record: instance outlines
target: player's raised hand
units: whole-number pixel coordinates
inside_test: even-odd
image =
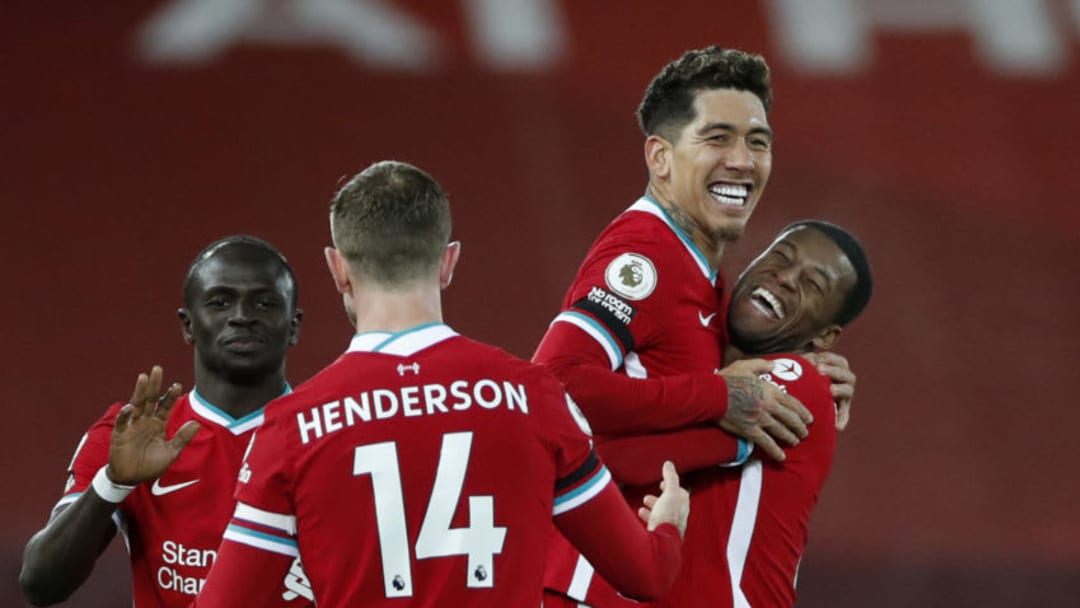
[[[684,537],[690,508],[688,491],[679,485],[679,478],[674,465],[671,461],[665,461],[662,470],[663,478],[660,485],[662,491],[659,497],[652,495],[647,495],[643,500],[644,506],[639,508],[638,515],[647,525],[648,530],[652,531],[662,523],[671,523],[679,529],[680,535]]]
[[[762,359],[751,359],[736,362],[717,372],[725,377],[728,391],[728,409],[718,425],[728,432],[751,441],[775,460],[784,460],[785,456],[778,442],[793,446],[808,435],[807,425],[813,421],[812,413],[800,402],[759,377],[772,371],[773,363]]]
[[[139,374],[130,402],[122,407],[117,417],[111,438],[108,476],[115,484],[132,485],[160,477],[188,443],[193,439],[199,428],[199,423],[195,421],[186,422],[168,441],[165,436],[167,419],[172,408],[181,393],[181,385],[174,383],[162,394],[161,389],[163,372],[161,366],[154,366],[149,374]]]
[[[856,376],[850,368],[848,360],[843,356],[833,352],[826,351],[817,353],[810,353],[804,356],[815,365],[820,373],[831,379],[831,392],[837,406],[836,425],[837,430],[843,431],[849,423],[851,406],[855,388]]]

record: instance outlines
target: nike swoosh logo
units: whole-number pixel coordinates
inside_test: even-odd
[[[705,317],[699,309],[698,313],[700,322],[704,327],[708,327],[711,321],[717,313],[713,313]]]
[[[170,493],[175,492],[199,482],[201,480],[197,479],[173,485],[165,486],[160,485],[160,479],[154,481],[154,483],[151,488],[151,493],[155,496],[163,496]]]

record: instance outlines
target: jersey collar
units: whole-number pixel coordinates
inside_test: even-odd
[[[385,332],[377,331],[360,333],[354,336],[346,352],[369,352],[387,354],[398,356],[409,356],[445,340],[458,335],[458,333],[443,323],[427,323],[399,332]]]
[[[240,418],[234,418],[223,410],[207,401],[195,388],[189,393],[189,400],[193,411],[203,418],[225,428],[235,435],[240,435],[261,425],[264,419],[264,406]],[[285,388],[279,397],[292,393],[292,387],[287,382]]]
[[[707,258],[685,232],[676,224],[667,211],[654,199],[650,196],[644,196],[630,206],[628,211],[641,211],[655,216],[665,223],[680,240],[707,280],[715,286],[718,270],[712,267]]]

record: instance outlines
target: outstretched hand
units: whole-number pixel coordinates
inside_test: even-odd
[[[182,390],[180,384],[174,383],[162,394],[161,390],[163,371],[160,366],[154,366],[148,375],[144,373],[139,374],[130,402],[122,407],[116,419],[111,438],[108,476],[115,484],[132,485],[160,477],[179,455],[181,451],[195,436],[199,428],[199,423],[195,421],[186,422],[169,440],[165,438],[166,424],[171,410]]]
[[[728,407],[724,417],[719,422],[719,426],[728,432],[751,441],[775,460],[781,461],[786,458],[778,442],[793,446],[808,435],[807,425],[813,421],[811,413],[801,402],[759,377],[773,370],[773,362],[761,359],[750,359],[736,362],[717,372],[726,378],[728,393]]]
[[[674,465],[671,461],[665,461],[662,471],[663,478],[660,485],[662,491],[660,496],[648,495],[643,499],[644,506],[639,508],[638,515],[647,524],[647,528],[650,532],[663,523],[671,523],[678,528],[680,535],[684,537],[690,508],[688,491],[679,485],[679,478]]]

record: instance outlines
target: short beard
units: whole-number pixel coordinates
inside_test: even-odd
[[[706,234],[714,245],[720,246],[724,243],[736,241],[742,236],[745,228],[745,222],[721,227]],[[686,234],[692,238],[695,233],[704,230],[694,220],[677,205],[672,205],[667,211],[676,225]]]
[[[745,228],[745,222],[734,225],[724,226],[719,228],[714,231],[710,235],[714,242],[719,243],[736,241],[743,235]]]

